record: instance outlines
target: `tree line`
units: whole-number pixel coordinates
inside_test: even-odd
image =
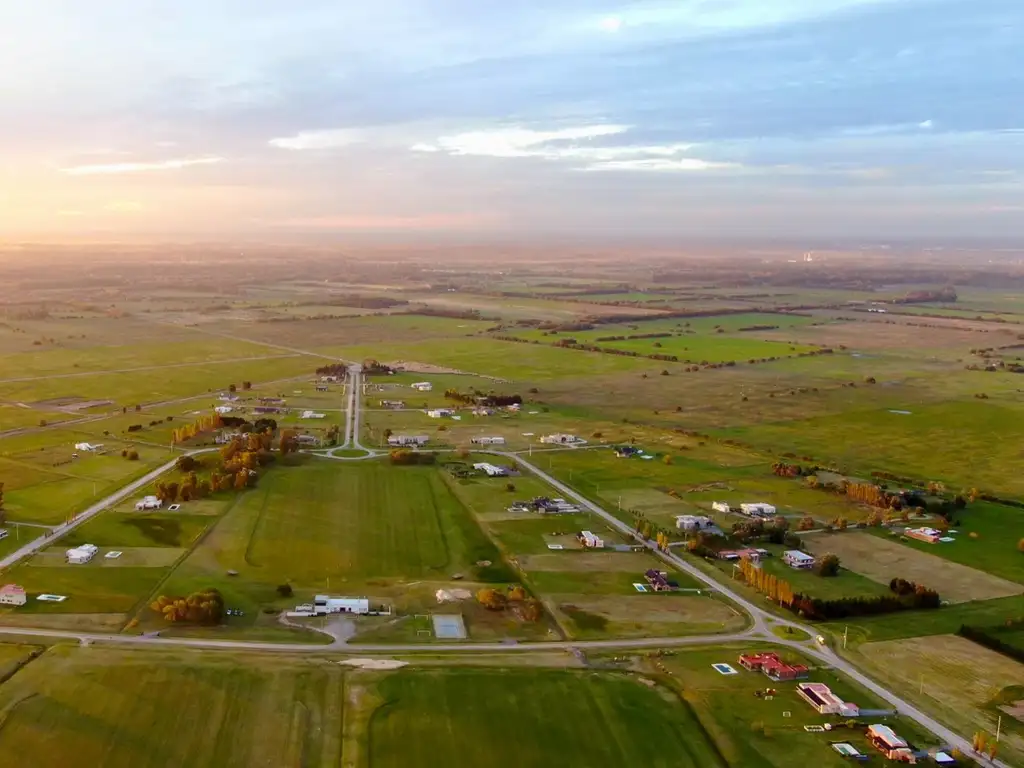
[[[1014,660],[1024,662],[1024,649],[1016,644],[1006,642],[999,638],[998,633],[1006,631],[1018,631],[1024,627],[1024,619],[1007,620],[1004,626],[994,627],[978,627],[962,624],[956,633],[960,636]]]
[[[150,604],[151,610],[162,615],[165,620],[171,623],[191,623],[205,625],[215,625],[220,623],[224,614],[224,600],[218,589],[209,588],[191,594],[186,597],[170,597],[162,595]]]
[[[503,407],[522,404],[523,400],[519,394],[509,395],[482,392],[476,389],[463,393],[453,388],[445,390],[444,398],[469,405],[474,404],[490,407]]]

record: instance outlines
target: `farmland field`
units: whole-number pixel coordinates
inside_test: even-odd
[[[1024,722],[1020,718],[1019,702],[1024,702],[1024,665],[963,638],[952,635],[936,635],[925,637],[867,643],[857,647],[856,660],[883,682],[898,686],[914,703],[965,733],[980,730],[994,734],[998,715],[1002,715],[1001,757],[1015,765],[1024,761]]]
[[[887,585],[893,578],[900,577],[926,586],[937,591],[943,599],[954,603],[1024,594],[1024,585],[1014,583],[973,568],[944,560],[938,556],[907,547],[897,541],[859,532],[846,532],[833,534],[812,534],[805,537],[810,552],[816,554],[833,553],[839,556],[844,567]]]
[[[379,692],[387,704],[373,714],[370,723],[368,749],[372,768],[431,766],[490,766],[555,765],[588,768],[599,765],[632,765],[712,768],[726,765],[688,707],[666,691],[645,687],[634,679],[606,674],[564,672],[455,670],[438,672],[403,671],[382,681]],[[528,733],[531,737],[505,741],[501,750],[493,747],[508,731]]]

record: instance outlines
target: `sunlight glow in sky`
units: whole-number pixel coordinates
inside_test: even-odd
[[[373,3],[161,0],[0,0],[0,94],[0,238],[108,236],[199,237],[338,231],[661,237],[769,235],[879,238],[883,237],[1024,236],[1024,45],[1024,4],[1017,0],[535,0],[501,4],[464,0],[379,0]]]

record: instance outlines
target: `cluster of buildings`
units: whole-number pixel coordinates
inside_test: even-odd
[[[410,385],[411,388],[417,391],[423,392],[427,392],[432,391],[433,385],[429,382],[418,382]]]
[[[663,592],[674,591],[680,589],[678,583],[668,578],[667,572],[654,569],[649,569],[644,574],[645,580],[650,588],[656,592]]]
[[[92,560],[98,552],[98,546],[90,544],[84,544],[66,551],[66,561],[70,564],[85,564]]]
[[[777,514],[776,507],[770,504],[759,502],[753,503],[741,503],[739,507],[739,511],[746,516],[757,519],[769,519],[774,518]],[[726,502],[717,501],[712,503],[712,509],[717,512],[726,513],[733,511],[732,507]]]
[[[516,501],[511,504],[508,511],[515,512],[537,512],[541,514],[570,514],[579,512],[580,508],[576,505],[570,503],[561,498],[537,497],[529,501]]]
[[[737,550],[719,550],[718,555],[719,559],[730,561],[735,561],[743,559],[751,560],[756,566],[762,558],[771,556],[771,552],[762,548],[746,548]]]
[[[301,419],[324,419],[326,416],[326,414],[309,410],[304,410],[301,415]]]
[[[442,418],[449,418],[454,416],[455,412],[453,409],[447,408],[437,408],[435,409],[429,409],[425,411],[428,417],[437,419]]]
[[[590,531],[584,530],[577,534],[577,539],[584,548],[589,549],[599,549],[604,548],[605,542],[598,536]]]
[[[795,691],[816,712],[823,715],[833,715],[845,718],[854,718],[877,713],[862,711],[858,705],[844,700],[823,683],[811,682],[798,682]],[[741,655],[738,660],[740,666],[750,671],[760,671],[774,682],[801,680],[808,677],[809,671],[805,665],[787,663],[774,652]],[[889,760],[900,762],[915,763],[919,755],[904,739],[897,735],[891,727],[879,723],[867,726],[866,736],[870,744]],[[844,756],[866,759],[850,744],[840,743],[832,745]],[[941,752],[935,755],[936,763],[949,765],[953,760]]]
[[[295,610],[288,613],[288,617],[302,617],[325,616],[333,614],[347,614],[366,615],[371,613],[369,598],[332,597],[327,595],[315,595],[313,603],[297,605]]]

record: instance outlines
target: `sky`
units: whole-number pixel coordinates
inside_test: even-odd
[[[174,0],[0,0],[0,238],[148,237],[181,239],[365,234],[486,237],[666,238],[851,237],[871,241],[889,238],[1024,237],[1024,3],[1019,0],[470,0]]]

